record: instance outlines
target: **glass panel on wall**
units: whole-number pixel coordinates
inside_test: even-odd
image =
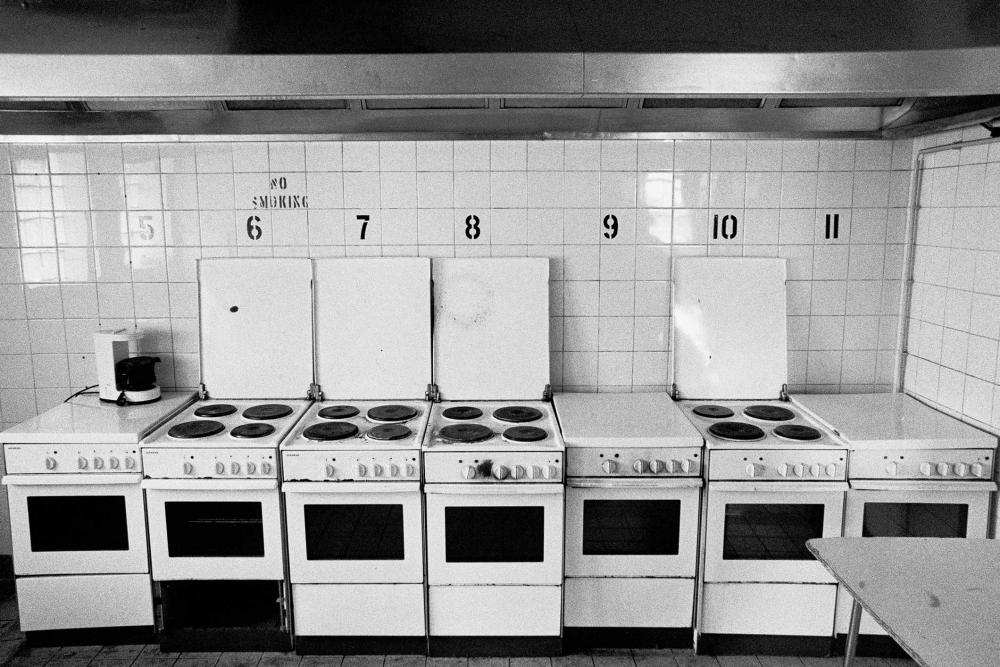
[[[169,557],[264,557],[264,536],[261,503],[257,502],[164,502],[165,510]]]
[[[542,562],[544,557],[544,507],[445,507],[445,520],[446,561],[460,563],[514,562]]]
[[[587,555],[677,555],[679,546],[681,500],[585,500],[583,506],[583,535],[582,554]]]
[[[125,498],[121,495],[102,496],[33,496],[27,498],[28,515],[31,549],[35,552],[79,551],[126,551],[129,547],[127,517]]]
[[[304,506],[306,550],[308,560],[402,560],[404,556],[403,506],[398,504],[320,504]]]
[[[968,504],[922,503],[873,503],[869,502],[864,505],[862,537],[923,537],[966,538]]]
[[[813,560],[805,544],[806,540],[823,536],[824,504],[754,504],[726,504],[725,514],[723,560]]]

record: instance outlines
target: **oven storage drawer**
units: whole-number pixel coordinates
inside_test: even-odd
[[[424,592],[422,583],[412,584],[348,584],[344,585],[324,584],[292,584],[292,592],[296,636],[425,636]]]
[[[558,585],[562,583],[564,494],[562,484],[426,485],[428,583],[433,584],[455,584],[504,585],[525,584]]]
[[[567,578],[565,582],[565,615],[564,624],[569,627],[687,628],[693,626],[694,578],[579,578]]]
[[[146,491],[152,572],[154,580],[284,580],[279,490],[275,480],[144,480],[143,487]]]
[[[559,636],[560,630],[562,590],[560,586],[432,586],[428,588],[430,634],[434,636]]]
[[[423,541],[421,495],[418,483],[395,482],[329,483],[290,482],[282,485],[285,498],[289,562],[291,581],[298,583],[423,583]]]
[[[834,583],[834,579],[806,548],[805,543],[808,539],[822,537],[837,537],[841,535],[846,483],[829,482],[710,482],[708,488],[705,536],[704,581],[709,582],[757,582]]]
[[[584,480],[570,480],[566,493],[566,576],[573,577],[693,577],[695,573],[701,479],[594,486],[582,486]]]
[[[142,493],[139,474],[68,474],[64,475],[12,475],[2,478],[8,494],[15,573],[21,575],[109,574],[148,573],[149,569]]]
[[[703,586],[702,618],[699,622],[699,632],[705,634],[729,634],[818,636],[832,636],[837,585],[819,584],[752,584],[720,583]]]
[[[23,632],[93,628],[105,628],[153,625],[153,604],[149,574],[40,577],[17,578],[16,583],[20,628]]]

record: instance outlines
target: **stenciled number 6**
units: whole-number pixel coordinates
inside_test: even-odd
[[[247,234],[250,239],[255,241],[260,239],[262,235],[262,229],[259,225],[260,221],[259,217],[255,215],[251,215],[247,220],[247,226],[246,228]]]

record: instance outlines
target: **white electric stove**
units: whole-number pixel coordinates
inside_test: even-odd
[[[199,283],[202,398],[141,442],[152,574],[160,603],[160,637],[163,650],[287,650],[291,645],[279,474],[278,445],[310,407],[313,378],[312,264],[308,258],[224,258],[199,260]]]
[[[284,497],[296,648],[300,654],[426,653],[426,627],[420,449],[431,407],[423,397],[431,381],[430,260],[422,258],[315,259],[316,363],[315,392],[326,399],[316,402],[281,446]]]
[[[785,260],[770,258],[691,258],[675,260],[673,287],[675,398],[705,441],[707,486],[702,525],[702,560],[696,642],[700,653],[740,653],[782,650],[804,655],[826,655],[831,647],[837,587],[831,575],[807,552],[806,539],[840,536],[847,474],[847,450],[837,436],[784,400],[787,371]]]
[[[422,447],[425,477],[429,627],[429,650],[432,655],[547,655],[561,652],[562,583],[563,579],[564,447],[548,395],[548,260],[539,258],[513,259],[434,259],[434,384],[428,393],[435,401]]]
[[[639,393],[617,394],[571,393],[555,395],[554,400],[566,449],[566,565],[564,629],[565,648],[608,647],[691,647],[702,477],[702,437],[666,393]]]
[[[850,453],[844,527],[845,537],[910,537],[987,538],[992,498],[997,486],[992,480],[998,439],[901,393],[878,394],[816,395],[792,396],[793,407],[806,411],[845,440]],[[860,620],[859,654],[884,655],[899,653],[882,628],[865,613]],[[842,641],[849,632],[851,597],[845,590],[839,593],[835,632]]]

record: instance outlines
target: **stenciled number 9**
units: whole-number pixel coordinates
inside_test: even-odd
[[[617,236],[619,228],[619,223],[617,217],[612,214],[604,216],[603,222],[603,226],[607,231],[604,232],[604,237],[608,239],[613,239]]]

